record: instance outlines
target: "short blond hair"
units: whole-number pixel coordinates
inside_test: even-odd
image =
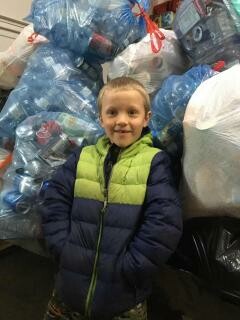
[[[143,85],[138,81],[130,77],[122,76],[123,77],[118,77],[107,82],[100,91],[98,96],[97,103],[99,111],[99,113],[101,113],[102,107],[102,101],[104,94],[107,90],[134,90],[138,91],[141,95],[143,97],[144,101],[145,112],[148,113],[150,110],[150,99],[149,95]]]

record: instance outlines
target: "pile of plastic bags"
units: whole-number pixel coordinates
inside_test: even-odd
[[[47,187],[47,182],[57,167],[65,162],[67,157],[74,147],[94,143],[102,132],[99,122],[96,102],[98,93],[103,85],[102,63],[111,60],[131,43],[140,39],[146,35],[146,25],[142,16],[135,15],[132,9],[136,2],[125,0],[102,1],[48,0],[34,0],[27,21],[32,22],[23,31],[8,50],[12,55],[1,69],[5,78],[4,72],[10,72],[12,77],[2,89],[14,87],[0,113],[0,142],[2,166],[1,174],[0,213],[0,222],[1,238],[22,237],[36,237],[39,230],[38,218],[36,214],[35,206],[39,203],[39,197],[43,189]],[[149,1],[142,0],[138,3],[144,9],[149,8]]]
[[[142,82],[150,94],[152,105],[151,131],[159,146],[170,154],[173,159],[180,161],[182,154],[184,171],[182,188],[187,217],[192,214],[201,215],[211,212],[236,214],[239,205],[238,170],[238,110],[239,104],[240,18],[238,2],[234,0],[196,1],[184,0],[177,10],[173,30],[159,29],[146,14],[151,2],[146,0],[33,0],[30,12],[26,19],[30,23],[6,52],[0,53],[0,90],[13,89],[1,104],[0,127],[0,238],[25,238],[38,237],[41,233],[36,208],[52,174],[65,160],[74,147],[94,143],[103,132],[99,124],[97,105],[97,96],[103,84],[103,78],[111,79],[123,75],[132,77]],[[102,65],[108,63],[108,71],[103,75]]]

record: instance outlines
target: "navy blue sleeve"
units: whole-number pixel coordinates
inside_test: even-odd
[[[43,196],[43,200],[39,208],[42,224],[42,232],[50,251],[55,257],[59,257],[60,254],[68,236],[71,225],[70,226],[71,221],[70,217],[74,194],[74,188],[76,173],[76,168],[79,158],[80,150],[79,150],[72,153],[65,163],[59,168],[53,176]]]
[[[148,179],[146,194],[144,205],[144,214],[142,223],[127,249],[126,253],[123,260],[123,271],[130,284],[136,287],[145,280],[153,279],[158,271],[159,266],[167,261],[171,255],[176,250],[182,231],[182,222],[181,207],[177,191],[174,185],[172,174],[170,168],[170,161],[168,155],[162,151],[156,155],[152,161],[150,172]]]

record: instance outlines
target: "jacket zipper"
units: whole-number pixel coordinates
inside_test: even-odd
[[[109,177],[107,186],[106,184],[104,190],[104,201],[103,206],[100,212],[100,220],[98,237],[97,241],[96,254],[95,256],[93,270],[90,284],[86,300],[85,307],[85,316],[86,318],[90,318],[91,314],[91,310],[93,297],[95,292],[97,280],[97,271],[98,263],[100,252],[99,252],[103,231],[103,227],[104,215],[105,215],[108,203],[108,193],[109,183],[111,178],[112,172],[112,166],[111,168],[110,177]]]
[[[108,190],[105,190],[104,195],[104,204],[102,210],[101,208],[100,217],[99,231],[98,235],[96,252],[91,280],[86,300],[85,307],[85,317],[90,318],[91,312],[91,307],[94,294],[96,288],[97,276],[97,269],[99,257],[99,251],[102,237],[103,229],[103,223],[104,217],[106,210],[108,201],[107,198],[107,194]]]

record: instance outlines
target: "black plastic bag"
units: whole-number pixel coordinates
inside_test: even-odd
[[[185,221],[183,235],[176,253],[170,262],[179,268],[189,271],[205,281],[208,286],[222,295],[230,301],[240,304],[240,219],[229,217],[199,217]]]

